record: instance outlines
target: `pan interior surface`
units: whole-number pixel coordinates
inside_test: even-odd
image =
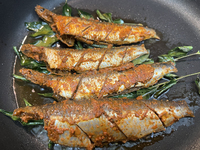
[[[153,43],[147,43],[146,47],[152,51],[150,56],[156,60],[158,55],[166,53],[171,49],[177,46],[190,45],[194,47],[193,52],[195,52],[200,49],[199,41],[200,39],[200,25],[199,21],[200,15],[200,1],[156,0],[143,1],[131,0],[112,0],[108,1],[104,0],[99,1],[97,0],[90,1],[82,0],[69,0],[68,3],[73,9],[73,15],[77,15],[76,8],[94,14],[97,9],[103,12],[110,12],[113,14],[113,18],[120,18],[127,22],[141,23],[151,28],[155,29],[161,38],[161,40]],[[1,22],[1,40],[0,45],[1,49],[0,62],[0,71],[1,77],[0,81],[1,85],[1,93],[0,108],[10,111],[13,111],[17,106],[15,98],[15,94],[13,88],[13,81],[12,77],[15,55],[12,49],[13,45],[19,47],[21,42],[27,34],[27,30],[25,29],[24,22],[38,21],[38,17],[34,11],[34,7],[38,4],[48,9],[52,10],[63,5],[65,1],[61,0],[54,1],[52,0],[47,1],[43,0],[27,1],[23,0],[13,1],[0,0],[1,14],[0,12]],[[127,148],[129,147],[128,142],[123,148],[123,145],[114,146],[110,149],[115,149],[120,147],[123,149],[148,149],[146,150],[161,149],[166,150],[171,149],[175,150],[190,149],[200,149],[200,145],[198,144],[200,141],[200,120],[198,116],[200,115],[198,98],[200,98],[194,83],[196,77],[194,76],[181,81],[160,98],[161,99],[178,100],[185,99],[196,116],[194,119],[182,119],[182,125],[178,127],[177,131],[163,137],[159,136],[154,138],[153,142],[137,144],[133,147]],[[40,149],[47,149],[47,145],[41,142],[40,139],[34,137],[30,132],[29,127],[22,127],[19,123],[15,122],[1,114],[0,115],[0,133],[1,137],[0,140],[1,148],[5,150],[12,149],[27,149],[31,150]],[[199,60],[196,56],[195,58],[188,58],[183,61],[177,63],[178,75],[180,76],[200,71],[198,64],[199,64]],[[20,86],[24,86],[22,83]]]

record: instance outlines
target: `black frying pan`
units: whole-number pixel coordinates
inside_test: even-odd
[[[156,29],[162,40],[146,46],[151,49],[151,57],[156,58],[156,56],[165,53],[170,49],[176,46],[187,45],[192,45],[194,48],[193,52],[197,51],[200,47],[199,41],[200,39],[200,1],[196,0],[191,1],[185,0],[150,0],[146,1],[136,0],[87,0],[72,0],[67,3],[74,8],[82,9],[89,12],[93,12],[98,9],[104,12],[112,12],[115,18],[121,18],[128,22],[136,22],[145,24],[152,28]],[[27,33],[23,23],[26,21],[36,21],[38,18],[34,11],[34,7],[38,4],[46,8],[51,10],[55,7],[59,6],[65,0],[36,0],[32,1],[22,0],[0,0],[0,78],[0,94],[1,98],[0,103],[0,108],[10,111],[12,111],[17,107],[13,90],[12,72],[15,55],[12,49],[12,46],[19,46],[23,38]],[[185,125],[179,126],[177,131],[156,140],[152,143],[148,143],[144,145],[138,145],[133,148],[136,149],[160,149],[164,150],[173,149],[200,149],[200,117],[199,103],[200,97],[197,93],[197,90],[194,83],[195,77],[190,77],[171,88],[169,92],[160,98],[174,100],[187,98],[186,99],[192,110],[195,111],[195,118],[186,121]],[[28,127],[22,127],[19,123],[15,122],[1,114],[0,115],[0,149],[4,150],[21,149],[28,149],[32,150],[41,149],[47,149],[47,147],[29,133]],[[200,71],[200,60],[196,57],[192,58],[189,58],[184,61],[177,63],[177,67],[179,70],[178,75],[183,75],[195,72]]]

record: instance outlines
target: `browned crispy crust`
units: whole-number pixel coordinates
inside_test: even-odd
[[[32,58],[38,61],[42,61],[46,62],[47,65],[49,70],[59,70],[64,72],[66,71],[70,71],[83,72],[91,70],[98,70],[102,68],[112,67],[116,67],[130,62],[135,59],[145,54],[148,54],[148,52],[145,48],[143,43],[141,46],[136,45],[130,46],[124,46],[112,48],[106,48],[84,49],[80,50],[65,48],[65,49],[45,47],[40,47],[33,45],[29,44],[25,44],[20,48],[21,52],[27,56]]]
[[[58,39],[65,43],[69,46],[73,46],[74,42],[68,42],[67,40],[76,38],[77,39],[85,42],[89,44],[92,44],[96,42],[99,43],[104,42],[104,43],[120,45],[125,44],[135,43],[151,38],[155,38],[159,39],[159,38],[156,34],[156,32],[152,29],[141,26],[131,26],[122,24],[122,25],[111,23],[102,22],[98,22],[93,20],[89,20],[81,18],[76,17],[72,17],[57,15],[46,9],[38,5],[39,6],[36,6],[35,10],[39,16],[41,18],[49,23],[54,32],[58,33],[57,34]]]
[[[153,77],[154,73],[154,68],[149,65],[144,65],[134,66],[134,65],[130,63],[131,64],[124,65],[117,67],[105,69],[101,69],[100,71],[93,71],[81,74],[62,76],[49,75],[41,73],[38,72],[30,69],[26,69],[24,68],[20,70],[21,74],[27,79],[36,84],[38,84],[44,86],[51,87],[53,90],[55,94],[63,96],[62,95],[63,91],[68,91],[69,97],[67,98],[78,99],[79,99],[83,97],[87,98],[91,97],[95,97],[100,98],[106,95],[108,96],[114,94],[118,93],[118,94],[123,92],[126,91],[126,92],[137,83],[139,82],[144,83],[148,81]],[[125,85],[124,90],[120,91],[119,92],[119,88],[122,86],[120,85]],[[115,79],[115,76],[119,79],[115,82],[113,82],[113,79]],[[133,90],[137,90],[135,89],[133,88]],[[87,90],[87,92],[84,91]]]
[[[179,120],[179,119],[187,116],[194,117],[193,113],[188,107],[186,101],[167,101],[147,100],[119,99],[105,98],[100,100],[93,99],[89,99],[80,101],[76,101],[66,100],[61,102],[43,105],[44,106],[38,106],[19,108],[13,111],[13,115],[21,118],[24,122],[28,122],[30,120],[39,120],[43,119],[45,124],[44,129],[48,130],[48,136],[51,141],[68,146],[69,146],[68,140],[73,136],[73,139],[77,138],[81,139],[80,135],[85,136],[84,138],[88,140],[89,138],[89,142],[84,142],[80,145],[73,143],[73,147],[87,147],[87,149],[92,149],[93,146],[102,146],[106,143],[112,142],[133,140],[133,141],[143,137],[153,132],[158,132],[164,130],[168,126]],[[59,123],[64,125],[58,126]],[[84,131],[85,135],[80,131]],[[61,138],[69,138],[65,140]],[[89,143],[91,139],[92,143]]]

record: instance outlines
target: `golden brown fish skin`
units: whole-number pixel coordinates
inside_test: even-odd
[[[164,109],[162,103],[164,102],[162,101],[153,100],[151,101],[144,101],[145,104],[152,110],[156,113],[166,127],[170,126],[175,122],[177,121],[184,116],[189,116],[194,117],[193,112],[188,110],[188,106],[186,102],[187,101],[180,101],[174,102],[176,101],[168,101],[170,102],[166,103]]]
[[[112,23],[102,22],[98,22],[93,20],[89,20],[81,18],[76,17],[72,17],[57,15],[42,7],[38,5],[39,6],[36,6],[35,10],[39,16],[39,17],[48,22],[51,26],[53,30],[53,31],[57,33],[57,37],[65,43],[68,44],[65,42],[64,38],[69,35],[72,36],[77,39],[85,42],[89,44],[93,44],[95,42],[99,43],[104,42],[104,43],[120,45],[125,44],[135,43],[148,39],[152,38],[156,38],[159,39],[159,38],[156,34],[155,30],[146,27],[140,26],[132,26],[121,24],[123,25]],[[72,45],[67,45],[70,46],[74,46]]]
[[[129,88],[138,82],[144,82],[150,80],[153,75],[154,68],[153,68],[149,65],[141,65],[131,69],[120,71],[121,70],[115,71],[114,71],[106,69],[104,73],[101,69],[101,73],[97,72],[91,72],[83,74],[75,75],[59,76],[43,74],[33,70],[24,68],[20,70],[21,74],[27,79],[36,84],[38,84],[44,86],[51,87],[56,95],[59,95],[66,98],[78,99],[94,97],[100,97],[117,92],[121,84],[126,84],[124,88]],[[117,79],[116,83],[113,83],[113,80],[109,80],[113,77],[110,76],[113,76],[115,81],[115,77],[116,75]],[[141,74],[140,76],[138,75]]]
[[[107,96],[111,96],[115,94],[125,93],[130,92],[146,87],[153,85],[166,74],[172,72],[176,72],[177,70],[172,62],[165,62],[167,63],[150,64],[146,64],[135,66],[129,64],[122,66],[112,68],[105,69],[101,69],[98,71],[93,71],[81,74],[68,75],[64,76],[49,75],[45,74],[29,69],[24,68],[20,70],[21,74],[28,80],[36,84],[44,86],[51,87],[56,95],[59,95],[65,98],[69,98],[73,99],[80,100],[84,98],[101,98]],[[159,70],[161,73],[158,74],[155,70]]]
[[[34,45],[28,44],[24,44],[21,48],[21,52],[27,56],[37,60],[38,61],[42,61],[46,62],[50,69],[57,69],[63,71],[69,71],[73,70],[77,72],[83,72],[91,70],[98,70],[104,68],[111,67],[115,67],[128,63],[137,58],[145,54],[148,54],[148,52],[145,48],[143,43],[141,46],[136,45],[132,46],[125,46],[113,48],[107,48],[85,49],[81,50],[71,49],[61,49],[46,47],[39,47]]]
[[[44,120],[44,127],[48,132],[49,139],[54,142],[63,145],[67,146],[80,147],[86,147],[87,149],[91,149],[95,146],[102,146],[106,143],[133,140],[133,141],[146,136],[153,132],[158,132],[164,130],[168,126],[172,124],[180,119],[184,117],[194,117],[193,113],[188,107],[186,101],[176,101],[178,102],[170,101],[144,100],[123,99],[119,99],[106,98],[102,99],[84,99],[81,101],[76,101],[66,100],[61,102],[57,102],[40,106],[36,106],[20,108],[14,110],[13,115],[21,118],[24,122],[28,122],[30,120]],[[175,121],[173,118],[174,116],[178,116]],[[167,126],[165,123],[167,119]],[[90,141],[92,141],[93,145]]]

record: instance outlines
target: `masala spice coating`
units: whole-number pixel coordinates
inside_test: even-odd
[[[91,150],[95,146],[99,146],[101,147],[111,142],[118,142],[120,141],[125,142],[129,140],[135,141],[136,140],[146,136],[153,132],[158,132],[164,130],[168,126],[179,120],[180,118],[188,116],[190,117],[194,117],[193,113],[188,107],[186,101],[180,101],[176,102],[172,101],[143,100],[123,99],[117,99],[106,98],[102,99],[84,99],[80,101],[75,101],[67,100],[60,102],[55,102],[51,104],[47,104],[42,106],[36,106],[20,108],[14,110],[13,115],[21,118],[24,122],[28,122],[30,120],[44,120],[44,128],[47,130],[49,138],[52,142],[67,146],[76,147],[84,147]]]
[[[36,6],[35,10],[39,16],[41,18],[48,23],[49,23],[52,29],[57,35],[58,39],[59,39],[63,42],[69,46],[73,46],[74,45],[74,41],[72,41],[72,38],[75,38],[86,43],[91,44],[95,43],[114,44],[119,45],[126,44],[135,43],[148,39],[152,38],[156,38],[159,39],[159,38],[156,34],[155,30],[151,29],[147,27],[139,26],[134,26],[122,24],[109,23],[105,22],[101,22],[93,20],[89,20],[82,18],[57,15],[50,11],[38,5],[39,6]],[[70,42],[67,41],[70,40]]]
[[[140,88],[144,88],[153,85],[166,74],[172,72],[176,72],[177,70],[172,62],[163,62],[165,63],[151,64],[145,64],[136,66],[128,65],[126,69],[125,65],[114,68],[102,69],[98,71],[93,71],[85,73],[79,74],[75,74],[62,76],[54,75],[50,75],[42,73],[29,69],[22,68],[20,71],[23,76],[28,80],[36,84],[43,86],[51,87],[53,90],[55,95],[58,95],[65,98],[76,99],[89,98],[93,97],[95,98],[99,98],[116,94],[125,93],[137,90]]]
[[[42,61],[46,62],[49,68],[52,69],[66,70],[69,71],[73,70],[77,72],[82,72],[90,70],[96,70],[109,67],[114,67],[131,62],[133,60],[145,54],[148,54],[148,51],[145,49],[144,44],[140,46],[135,45],[133,46],[127,46],[111,48],[107,48],[85,49],[81,50],[71,49],[62,49],[46,47],[40,47],[29,44],[24,44],[21,48],[21,52],[27,56],[32,58],[38,61]]]

